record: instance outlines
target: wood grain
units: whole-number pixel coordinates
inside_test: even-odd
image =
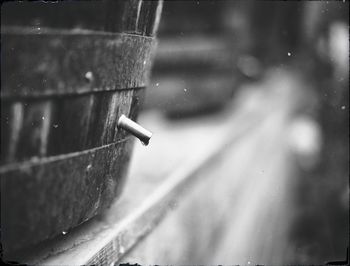
[[[44,157],[70,153],[98,147],[120,141],[127,137],[127,132],[123,130],[118,130],[116,123],[119,117],[123,114],[132,118],[136,119],[145,88],[134,88],[136,89],[90,93],[77,96],[41,98],[37,99],[22,99],[22,101],[9,100],[2,102],[1,110],[2,114],[1,117],[2,133],[1,137],[2,143],[0,166],[3,165]]]
[[[160,12],[162,5],[162,0],[105,0],[103,1],[69,1],[47,2],[42,1],[26,2],[5,2],[2,8],[1,24],[8,26],[26,26],[35,28],[42,27],[49,27],[53,29],[85,29],[97,31],[112,32],[126,32],[141,35],[150,36],[154,36],[158,27]],[[146,18],[145,22],[142,18]]]
[[[66,155],[62,155],[25,163],[18,165],[0,168],[1,190],[1,216],[2,244],[5,252],[27,246],[57,235],[87,220],[109,206],[112,200],[120,191],[128,164],[132,141],[128,138],[122,141],[90,150]]]

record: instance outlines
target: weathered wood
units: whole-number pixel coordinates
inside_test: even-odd
[[[156,33],[158,27],[162,5],[163,1],[141,0],[119,1],[114,1],[112,0],[107,2],[107,18],[106,31],[119,32],[123,32],[141,35],[150,36],[154,36]],[[115,9],[117,12],[116,14]]]
[[[79,151],[89,148],[87,144],[89,132],[94,128],[93,114],[93,107],[95,103],[95,94],[86,94],[76,97],[67,97],[51,100],[54,105],[54,114],[53,118],[54,120],[51,125],[51,133],[49,143],[49,151],[48,155],[53,155]],[[94,146],[90,146],[91,149]]]
[[[143,105],[144,100],[145,96],[145,90],[134,90],[132,97],[130,109],[129,118],[135,121],[137,120],[139,111]]]
[[[7,143],[2,148],[2,154],[1,163],[8,163],[13,161],[26,159],[29,155],[41,157],[47,155],[47,143],[48,139],[51,115],[51,109],[50,102],[44,101],[39,103],[33,104],[30,102],[14,102],[11,104],[2,103],[2,109],[3,113],[1,117],[3,127],[2,128],[5,134],[1,136],[3,143]]]
[[[1,103],[1,113],[0,117],[1,125],[1,155],[0,162],[12,161],[15,157],[21,130],[23,122],[23,105],[19,102],[14,102],[11,107]]]
[[[0,168],[1,192],[1,216],[2,244],[5,252],[35,243],[50,238],[83,222],[105,209],[120,192],[129,160],[132,145],[131,138],[122,141],[90,150],[77,153],[57,156]]]
[[[2,30],[1,67],[2,71],[1,90],[2,99],[13,97],[35,97],[71,94],[80,94],[89,92],[118,90],[145,86],[150,66],[150,57],[154,39],[147,37],[124,34],[117,34],[65,31],[41,30],[35,33],[29,29],[12,29]]]
[[[38,99],[30,99],[22,101],[6,101],[2,102],[2,113],[1,117],[2,129],[2,147],[0,165],[28,160],[34,157],[41,158],[46,156],[50,156],[80,151],[97,147],[113,143],[127,138],[127,132],[123,130],[118,130],[116,122],[122,114],[136,119],[136,115],[139,109],[139,105],[134,102],[139,101],[143,94],[144,88],[136,88],[129,90],[111,91],[75,96]]]
[[[51,107],[50,102],[44,101],[36,104],[28,103],[23,103],[23,123],[21,126],[20,134],[16,151],[16,155],[18,155],[18,160],[22,160],[26,158],[28,153],[40,157],[44,157],[47,153],[47,143],[50,129],[51,111]]]
[[[145,0],[147,1],[142,1],[142,3],[140,13],[138,20],[138,25],[137,27],[139,32],[143,32],[143,35],[149,36],[153,36],[156,34],[158,27],[160,19],[163,3],[162,1],[155,1]]]
[[[5,25],[33,27],[35,29],[42,27],[47,27],[59,29],[87,29],[96,31],[113,32],[126,32],[134,34],[149,36],[154,36],[159,23],[160,11],[162,7],[162,1],[146,0],[107,0],[103,1],[69,1],[47,2],[42,1],[24,2],[5,2],[2,6],[1,24]]]
[[[109,206],[113,199],[119,195],[123,185],[131,151],[131,140],[126,131],[117,128],[117,121],[122,114],[136,118],[147,81],[152,59],[152,50],[155,44],[154,34],[159,20],[161,1],[148,4],[142,0],[92,2],[73,1],[54,3],[9,3],[2,7],[2,18],[1,39],[1,153],[0,170],[1,192],[1,228],[2,246],[5,253],[24,248],[55,236],[89,219]],[[119,10],[112,9],[116,3]]]

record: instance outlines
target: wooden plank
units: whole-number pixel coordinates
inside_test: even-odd
[[[137,27],[138,21],[140,14],[141,10],[142,0],[131,0],[127,1],[108,1],[107,22],[108,20],[107,30],[111,30],[115,32],[123,32],[135,34],[140,34]]]
[[[1,118],[2,128],[2,145],[0,165],[8,164],[21,161],[29,160],[35,157],[39,158],[61,154],[81,151],[113,143],[124,139],[129,135],[125,130],[118,130],[116,123],[119,117],[123,114],[128,117],[130,113],[135,120],[139,108],[139,104],[135,104],[135,99],[139,99],[143,96],[145,88],[137,88],[128,90],[110,91],[64,97],[55,97],[35,99],[30,99],[22,101],[14,101],[10,100],[2,102],[2,114]]]
[[[51,120],[51,103],[48,101],[43,101],[36,104],[29,102],[14,102],[11,104],[2,103],[3,116],[1,116],[3,134],[1,135],[2,143],[6,143],[2,152],[1,164],[25,159],[33,156],[42,157],[47,155],[48,143]]]
[[[0,118],[1,124],[1,155],[0,162],[8,162],[13,161],[15,157],[17,152],[18,143],[21,129],[23,122],[23,105],[19,102],[14,102],[12,106],[1,103],[1,114]]]
[[[9,145],[2,153],[4,165],[0,167],[1,189],[3,217],[2,223],[4,248],[15,249],[49,238],[82,222],[104,209],[121,190],[122,182],[125,177],[124,172],[128,164],[131,148],[125,148],[123,143],[128,140],[127,132],[117,129],[116,122],[121,114],[129,115],[132,108],[140,108],[134,101],[139,101],[142,96],[144,89],[103,92],[82,96],[26,101],[21,103],[8,101],[2,107],[2,124],[11,123],[3,130],[10,133],[2,135],[2,140]],[[16,206],[9,208],[9,203],[16,200]],[[98,194],[101,189],[108,190],[103,194]],[[68,215],[72,217],[65,220],[61,220]],[[110,144],[102,147],[100,152],[100,145]],[[94,150],[85,150],[92,146]],[[28,160],[21,163],[15,163],[22,160]],[[131,114],[135,117],[136,110]],[[90,171],[95,164],[94,171]],[[71,154],[81,150],[85,151]]]
[[[41,29],[36,31],[20,28],[8,28],[2,30],[1,69],[2,78],[1,83],[1,95],[2,99],[13,97],[37,97],[72,94],[80,94],[90,92],[119,90],[145,86],[150,66],[151,52],[155,40],[150,37],[122,34],[103,33],[87,31],[60,31]]]
[[[1,190],[1,215],[2,245],[5,252],[24,247],[55,236],[85,221],[107,207],[120,191],[128,164],[131,151],[131,140],[129,138],[119,142],[93,149],[71,154],[57,156],[15,165],[8,165],[0,168]]]
[[[108,1],[107,6],[107,23],[106,30],[116,32],[123,32],[140,35],[149,36],[155,36],[158,26],[160,18],[162,6],[163,1],[143,0],[130,0],[128,1]]]
[[[143,106],[144,101],[145,97],[146,90],[134,90],[133,92],[130,109],[129,118],[135,121],[137,121],[138,116],[139,112]]]
[[[87,94],[76,97],[51,98],[50,100],[53,105],[53,113],[54,113],[49,140],[49,151],[48,156],[62,154],[79,151],[98,146],[88,146],[88,141],[89,133],[94,126],[92,117],[94,116],[93,109],[95,101],[95,95],[91,94]]]
[[[47,5],[39,5],[39,9],[28,8],[33,13],[20,19],[23,12],[22,4],[6,5],[15,15],[14,24],[8,23],[12,16],[6,16],[4,24],[18,26],[2,28],[1,71],[1,101],[6,106],[2,110],[1,124],[5,129],[4,139],[1,135],[1,143],[5,148],[5,153],[0,156],[3,164],[0,168],[2,213],[1,219],[2,242],[5,254],[20,249],[58,235],[62,231],[67,230],[89,219],[109,206],[113,199],[120,193],[131,153],[131,142],[126,132],[117,128],[117,119],[121,114],[137,116],[136,111],[129,109],[134,107],[138,109],[138,97],[144,95],[133,91],[145,89],[151,64],[152,50],[155,44],[154,33],[159,20],[161,1],[155,2],[142,9],[143,0],[117,1],[125,7],[119,11],[123,14],[115,20],[120,27],[119,18],[126,19],[126,24],[121,23],[120,33],[108,33],[100,30],[101,23],[106,24],[104,9],[105,4],[112,4],[116,1],[105,1],[101,4],[88,3],[69,9],[69,5],[54,14],[52,8]],[[97,23],[95,31],[85,24],[90,15],[102,17],[92,20]],[[34,22],[28,27],[23,21],[34,18]],[[140,19],[145,11],[149,15],[147,21]],[[77,10],[77,20],[71,21],[72,16]],[[68,16],[67,23],[61,23],[65,15]],[[59,29],[52,29],[50,21],[55,25]],[[129,30],[128,25],[133,26],[136,30]],[[41,18],[49,18],[45,23]],[[75,23],[83,23],[75,28]],[[22,12],[17,13],[19,5]],[[70,10],[64,15],[64,10]]]
[[[141,8],[139,16],[137,19],[137,28],[139,32],[143,33],[143,35],[149,36],[153,36],[156,34],[158,27],[161,15],[162,5],[163,7],[163,1],[162,1],[143,0],[141,4]]]

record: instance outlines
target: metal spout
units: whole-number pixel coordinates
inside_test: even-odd
[[[139,139],[144,145],[148,145],[149,143],[149,141],[152,135],[152,132],[149,131],[130,119],[125,116],[126,115],[121,115],[118,121],[117,126],[127,131]]]

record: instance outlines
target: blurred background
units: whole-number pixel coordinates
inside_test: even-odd
[[[202,201],[193,207],[182,207],[181,222],[166,222],[162,229],[158,229],[153,233],[155,241],[146,240],[145,244],[126,259],[154,263],[179,263],[300,264],[307,264],[345,261],[349,239],[349,58],[349,1],[165,1],[158,35],[159,43],[155,58],[150,86],[147,90],[141,121],[150,113],[162,116],[170,131],[186,125],[204,124],[223,116],[228,112],[247,112],[255,110],[247,119],[255,120],[262,112],[272,119],[268,125],[256,127],[256,134],[238,145],[222,159],[223,164],[210,174],[216,176],[211,190],[207,188],[190,201]],[[182,247],[177,248],[172,240],[172,252],[161,255],[156,244],[160,236],[185,223],[184,227],[194,235],[185,240],[176,238]],[[193,134],[185,140],[190,143],[201,137],[202,144],[214,136]],[[180,148],[174,148],[163,153],[184,153]],[[201,226],[208,228],[208,222],[210,230],[199,230]],[[198,221],[198,216],[210,222]],[[195,214],[197,218],[193,221],[189,217]],[[151,142],[150,149],[155,148],[156,144]],[[241,175],[241,181],[237,181],[237,175]],[[220,187],[215,183],[225,183]]]
[[[178,173],[182,174],[193,161],[199,165],[199,179],[180,196],[174,195],[171,211],[159,225],[124,258],[125,262],[147,264],[264,264],[277,265],[338,264],[346,264],[349,244],[349,1],[186,1],[164,1],[158,33],[158,46],[154,53],[152,74],[138,122],[154,133],[148,147],[136,143],[123,199],[140,197],[143,204],[152,194],[146,195],[148,189],[171,180]],[[72,8],[69,13],[45,13],[52,23],[71,28],[69,16],[78,21],[84,13]],[[92,0],[89,10],[91,18],[86,25],[97,31],[104,27],[102,12]],[[209,160],[200,165],[195,159],[203,157],[203,153],[217,152],[223,150],[213,163]],[[130,6],[137,7],[148,0],[130,0]],[[222,143],[232,138],[234,142],[226,147]],[[122,32],[138,34],[126,27]],[[120,18],[111,12],[109,16],[116,19]],[[12,16],[9,12],[7,18],[10,25]]]

